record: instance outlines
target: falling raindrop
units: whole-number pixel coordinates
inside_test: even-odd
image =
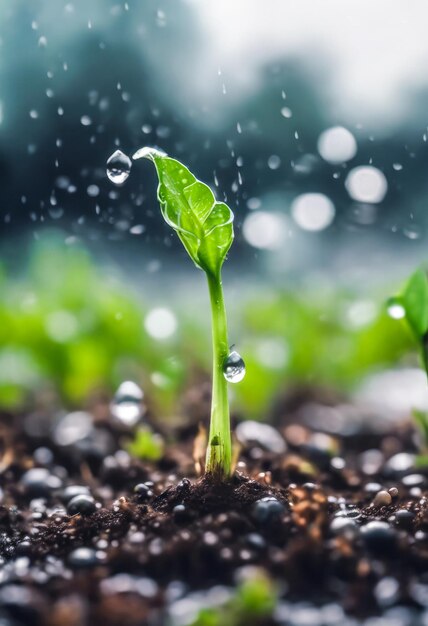
[[[347,176],[345,186],[352,199],[360,202],[377,204],[383,201],[388,189],[388,184],[385,175],[376,167],[370,165],[368,166],[359,166],[351,170]]]
[[[292,117],[292,112],[290,108],[288,107],[282,107],[281,110],[281,114],[284,118],[288,119]]]
[[[357,143],[352,133],[344,127],[336,126],[323,131],[318,139],[318,150],[322,158],[326,161],[333,164],[338,164],[346,162],[352,159],[357,154]]]
[[[223,373],[225,378],[228,382],[235,383],[242,381],[244,377],[246,372],[245,363],[240,354],[235,351],[231,351],[225,361],[223,367]]]
[[[137,424],[141,419],[144,412],[144,408],[142,402],[144,395],[142,390],[137,384],[132,381],[124,381],[119,387],[115,395],[110,407],[113,417],[127,426],[131,427]]]
[[[132,165],[131,159],[120,150],[116,150],[109,158],[107,161],[107,170],[106,168],[107,175],[110,181],[117,185],[122,185],[126,181],[129,176]]]

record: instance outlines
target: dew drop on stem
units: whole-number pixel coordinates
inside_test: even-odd
[[[109,158],[107,161],[107,167],[106,171],[108,177],[111,182],[117,185],[122,185],[126,181],[129,176],[132,165],[131,159],[120,150],[116,150]]]
[[[231,351],[225,361],[223,367],[223,372],[225,379],[229,382],[234,383],[238,383],[243,380],[246,372],[245,363],[240,354],[235,351]]]

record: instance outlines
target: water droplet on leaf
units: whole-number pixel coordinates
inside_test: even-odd
[[[223,371],[225,379],[229,382],[233,383],[237,383],[243,380],[246,372],[245,363],[240,354],[236,351],[232,351],[228,356],[225,361],[223,367]]]
[[[117,185],[122,185],[126,181],[129,176],[132,165],[131,159],[120,150],[116,150],[109,158],[107,161],[107,175],[110,181]]]
[[[387,312],[389,316],[393,319],[401,319],[405,317],[405,310],[402,304],[398,298],[392,298],[388,299],[387,306]]]

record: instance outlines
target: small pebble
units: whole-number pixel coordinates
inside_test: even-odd
[[[56,476],[52,474],[46,468],[32,468],[23,475],[21,479],[21,483],[24,487],[27,494],[32,498],[44,498],[49,496],[53,490],[58,489],[62,486],[61,480]]]
[[[382,490],[382,487],[380,483],[372,482],[370,482],[365,485],[364,490],[365,492],[373,494],[377,493],[377,492]]]
[[[265,497],[255,502],[253,506],[252,512],[252,516],[255,520],[257,522],[262,524],[270,521],[275,518],[280,516],[285,510],[284,505],[280,501],[273,497]]]
[[[76,569],[85,568],[89,568],[99,564],[100,560],[95,549],[84,547],[79,547],[71,552],[68,557],[68,561],[71,567]]]
[[[80,495],[90,495],[89,487],[82,485],[69,485],[62,491],[61,495],[61,499],[66,505],[73,497]]]
[[[266,542],[263,536],[258,533],[250,533],[246,536],[246,540],[248,544],[252,547],[260,550],[266,547]]]
[[[142,483],[138,483],[134,488],[134,492],[140,501],[143,501],[148,499],[153,496],[153,493],[148,484]]]
[[[336,535],[340,535],[344,534],[346,535],[351,534],[355,534],[357,531],[357,526],[354,520],[348,518],[342,517],[337,517],[332,520],[330,525],[330,529],[332,533]]]
[[[395,523],[399,528],[412,529],[415,518],[415,514],[413,512],[406,509],[398,509],[395,514]]]
[[[287,446],[281,434],[272,426],[268,424],[249,420],[241,422],[238,424],[235,430],[236,436],[241,443],[245,445],[256,442],[266,450],[275,454],[283,454],[286,450]]]
[[[94,499],[89,495],[81,494],[73,497],[69,502],[67,506],[67,513],[70,515],[74,515],[78,514],[83,515],[90,515],[96,511],[96,503]]]
[[[34,461],[38,464],[44,466],[48,466],[52,464],[54,460],[54,456],[52,451],[46,447],[39,447],[34,451],[33,456]]]
[[[421,474],[409,474],[411,475],[404,476],[401,481],[405,486],[410,487],[421,487],[425,482],[425,477]]]
[[[380,555],[390,554],[396,548],[396,532],[390,527],[388,523],[381,521],[372,521],[361,528],[361,535],[368,550],[369,550],[375,554]]]
[[[392,488],[388,489],[388,493],[390,494],[392,498],[394,498],[398,497],[399,492],[397,488],[395,487],[390,487]]]
[[[414,467],[415,461],[415,456],[416,455],[404,452],[400,452],[391,457],[384,465],[384,471],[387,473],[402,476],[406,474],[410,470]]]
[[[383,490],[377,493],[373,501],[373,505],[376,507],[380,507],[389,506],[392,501],[392,497],[387,491]]]
[[[184,504],[177,504],[173,509],[173,514],[175,522],[179,523],[183,523],[188,522],[191,518],[189,511]]]

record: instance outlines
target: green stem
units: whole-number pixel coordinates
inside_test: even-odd
[[[226,313],[222,287],[221,274],[219,270],[218,274],[207,274],[208,284],[211,302],[212,320],[213,366],[212,398],[210,428],[206,460],[206,472],[221,480],[229,477],[231,472],[231,437],[227,382],[223,373],[223,366],[229,352]]]

